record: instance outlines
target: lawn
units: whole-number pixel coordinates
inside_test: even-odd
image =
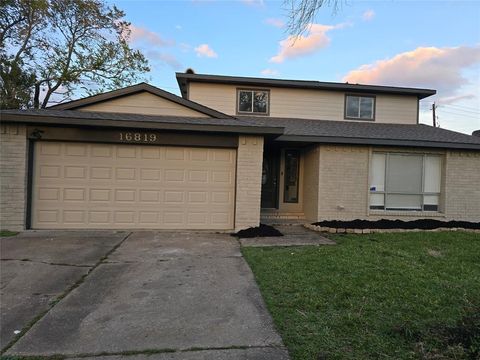
[[[297,360],[346,359],[480,359],[480,234],[460,232],[426,233],[408,233],[335,236],[337,246],[274,248],[242,248],[243,253],[254,273],[264,298],[292,358]]]

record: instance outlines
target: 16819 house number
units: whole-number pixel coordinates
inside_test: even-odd
[[[154,133],[149,133],[129,132],[120,132],[119,135],[119,139],[120,141],[131,142],[141,142],[145,143],[156,142],[157,140],[157,135]]]

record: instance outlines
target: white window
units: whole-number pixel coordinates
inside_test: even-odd
[[[345,100],[345,119],[374,120],[375,106],[375,97],[371,96],[360,96],[346,95]]]
[[[269,111],[269,90],[237,90],[237,112],[240,114],[255,114],[268,115]]]
[[[374,153],[372,157],[370,176],[370,209],[377,210],[418,211],[438,211],[441,186],[441,177],[442,157],[437,155],[423,154],[379,153]]]

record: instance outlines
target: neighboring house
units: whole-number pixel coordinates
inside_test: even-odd
[[[428,218],[480,221],[480,138],[424,125],[418,123],[419,100],[435,94],[435,90],[306,81],[281,80],[177,73],[182,98],[144,83],[40,110],[1,110],[1,228],[15,230],[30,229],[131,229],[135,228],[237,230],[258,225],[261,219],[287,219],[310,222],[326,219],[405,219]]]

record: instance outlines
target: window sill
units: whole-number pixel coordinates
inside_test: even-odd
[[[379,216],[377,215],[386,216],[395,216],[418,217],[435,217],[442,218],[440,217],[445,217],[447,216],[443,213],[436,211],[397,211],[375,210],[369,210],[368,214],[370,215],[374,215]]]

